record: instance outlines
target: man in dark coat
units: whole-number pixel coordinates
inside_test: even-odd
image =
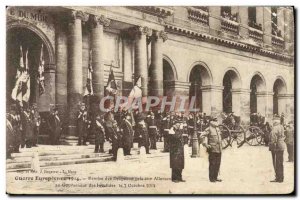
[[[92,123],[92,129],[93,133],[95,136],[95,148],[94,152],[97,153],[104,153],[105,132],[103,124],[103,120],[102,120],[100,115],[97,115],[95,119]]]
[[[169,152],[169,129],[170,129],[172,125],[170,117],[170,115],[168,112],[165,117],[163,119],[163,130],[164,146],[164,152]]]
[[[147,128],[146,124],[144,120],[145,118],[143,114],[141,113],[140,112],[137,116],[137,122],[136,127],[135,129],[137,134],[139,138],[139,147],[144,146],[147,154],[150,154],[149,149],[149,137]]]
[[[7,119],[8,119],[11,126],[12,126],[14,136],[13,143],[13,147],[14,145],[13,151],[14,153],[18,153],[20,152],[19,150],[22,140],[21,123],[20,115],[17,113],[17,109],[16,105],[12,105],[10,108],[10,112],[7,115]]]
[[[30,114],[30,110],[28,108],[24,108],[23,112],[21,112],[21,119],[23,130],[23,142],[22,146],[26,145],[26,148],[31,148],[32,146],[32,141],[34,129],[32,119]],[[24,143],[25,141],[25,145]]]
[[[270,181],[273,182],[277,182],[282,183],[284,180],[284,176],[283,159],[283,155],[285,147],[284,138],[285,140],[284,132],[284,128],[280,123],[280,117],[275,116],[273,119],[273,128],[270,134],[269,149],[270,150],[272,155],[273,165],[275,173],[275,180]]]
[[[80,110],[78,111],[77,118],[77,125],[78,141],[78,145],[86,145],[87,138],[88,118],[86,108],[84,103],[81,103]]]
[[[118,149],[120,146],[121,137],[120,133],[119,128],[115,119],[114,120],[114,115],[110,112],[109,111],[106,115],[105,126],[106,138],[112,143],[112,147],[111,152],[113,155],[115,161],[117,158],[117,153]]]
[[[32,144],[33,142],[32,146],[36,147],[38,142],[38,138],[40,129],[40,125],[41,119],[38,111],[37,110],[37,105],[35,104],[33,104],[31,111],[33,123],[34,129],[33,139]]]
[[[285,141],[287,146],[288,158],[288,162],[293,162],[294,160],[294,126],[293,121],[290,121],[287,126],[286,131],[286,137]]]
[[[130,152],[133,145],[133,130],[132,126],[130,122],[131,117],[128,115],[126,115],[123,119],[121,123],[121,127],[122,137],[122,146],[124,150],[124,155],[131,155],[131,153]]]
[[[151,115],[147,118],[148,131],[149,133],[150,145],[150,149],[157,149],[156,145],[157,139],[157,124],[156,126],[157,121],[156,121],[154,113],[153,112],[149,114]]]
[[[58,111],[57,108],[53,108],[52,112],[49,117],[49,125],[51,132],[52,139],[51,140],[51,144],[53,145],[57,145],[59,144],[59,140],[61,132],[61,121],[58,115]]]
[[[175,120],[173,125],[170,129],[168,133],[169,135],[170,155],[170,167],[172,170],[172,181],[176,183],[181,182],[185,182],[182,178],[182,171],[184,168],[184,149],[183,132],[181,128],[180,130],[181,121],[177,120]]]
[[[194,130],[195,121],[193,120],[195,120],[193,115],[194,114],[190,113],[187,120],[187,126],[189,138],[190,143],[189,144],[190,148],[192,145],[192,141]]]
[[[206,128],[204,132],[202,132],[201,136],[202,138],[207,137],[207,143],[203,141],[203,147],[204,145],[207,149],[209,154],[209,178],[210,182],[221,182],[222,180],[218,178],[219,168],[220,170],[222,146],[221,141],[221,132],[219,128],[218,127],[218,120],[216,117],[212,117],[212,119],[208,128]]]

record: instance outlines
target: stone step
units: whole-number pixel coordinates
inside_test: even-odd
[[[105,155],[105,156],[90,158],[69,159],[67,160],[56,160],[44,161],[40,161],[40,165],[41,167],[54,166],[66,165],[79,164],[87,163],[104,162],[113,160],[111,155]],[[20,170],[18,169],[25,168],[31,168],[31,161],[25,161],[27,162],[19,163],[9,163],[6,165],[6,169],[12,170],[13,169]]]

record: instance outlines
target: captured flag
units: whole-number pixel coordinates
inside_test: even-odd
[[[43,45],[42,43],[41,50],[39,64],[38,73],[38,77],[39,91],[39,95],[43,95],[41,94],[45,93],[44,74],[44,62],[45,64],[44,60],[43,49]]]
[[[139,77],[135,84],[135,85],[132,89],[129,95],[129,98],[138,98],[142,97],[141,82],[141,77]]]
[[[108,93],[109,96],[111,94],[116,95],[117,93],[117,86],[114,75],[112,68],[111,66],[110,71],[110,72],[106,88],[106,90]]]
[[[88,70],[87,79],[86,86],[84,94],[84,96],[88,95],[92,95],[94,94],[93,92],[92,77],[93,68],[92,67],[92,51],[90,51],[89,62]]]

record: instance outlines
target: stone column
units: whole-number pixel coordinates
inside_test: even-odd
[[[280,95],[281,100],[282,99],[285,98],[286,113],[285,114],[286,122],[293,120],[294,120],[294,105],[295,103],[294,94],[286,94],[284,95]]]
[[[248,33],[248,7],[246,6],[241,6],[239,7],[238,8],[238,13],[240,20],[240,35],[244,38],[248,38],[249,34]]]
[[[263,34],[263,40],[265,45],[270,47],[272,44],[271,40],[272,38],[271,31],[272,33],[271,16],[271,7],[263,7],[263,21],[264,19],[263,24],[264,28],[263,29],[264,33]]]
[[[223,108],[222,110],[223,88],[225,87],[221,86],[208,85],[206,86],[202,86],[201,88],[202,94],[202,98],[203,104],[202,102],[203,108],[203,112],[207,114],[208,115],[217,115],[218,117],[221,115],[218,115],[222,112]]]
[[[235,91],[232,93],[239,94],[239,100],[240,102],[238,104],[240,108],[240,112],[239,114],[241,118],[241,121],[242,125],[249,125],[250,123],[250,94],[251,90],[247,89],[239,89]],[[234,104],[237,102],[233,103]]]
[[[150,36],[152,32],[148,27],[135,27],[135,28],[131,30],[134,32],[135,36],[135,79],[136,81],[138,77],[141,77],[142,87],[141,86],[143,96],[148,96],[148,76],[147,57],[147,44],[146,42],[147,36]]]
[[[284,7],[278,7],[277,10],[277,20],[278,28],[281,32],[283,39],[285,34],[284,30],[285,32],[284,27],[285,22],[284,15]]]
[[[65,113],[66,109],[67,101],[67,73],[68,69],[67,56],[68,51],[67,50],[68,46],[67,45],[67,36],[63,26],[65,25],[65,23],[61,24],[60,23],[55,26],[55,41],[56,47],[55,45],[56,59],[56,69],[55,88],[56,92],[55,101],[60,113]],[[61,22],[61,20],[58,21]]]
[[[91,17],[92,21],[91,34],[91,45],[92,55],[93,77],[93,86],[94,92],[98,99],[99,101],[104,95],[104,72],[103,55],[103,51],[105,47],[103,45],[104,36],[103,35],[103,29],[104,27],[108,27],[111,21],[104,16],[102,15],[100,16],[93,16]]]
[[[221,16],[221,7],[219,6],[210,6],[209,9],[209,21],[210,33],[214,35],[219,35],[218,33],[221,29],[220,14]]]
[[[266,102],[266,111],[265,116],[268,120],[272,120],[273,116],[273,100],[274,92],[268,92],[265,94],[266,98],[265,96]]]
[[[172,98],[176,98],[175,109],[176,110],[177,110],[181,107],[181,103],[182,99],[184,99],[186,100],[183,107],[185,111],[188,111],[190,102],[189,101],[189,95],[190,83],[186,82],[176,81],[171,81],[167,83],[166,84],[167,90],[165,95],[166,95],[169,102],[173,101],[172,100]]]
[[[68,44],[68,70],[67,83],[67,87],[68,95],[67,93],[68,110],[69,120],[68,131],[69,135],[76,135],[76,114],[78,110],[78,105],[82,100],[83,87],[82,76],[82,20],[87,20],[87,15],[80,11],[72,11],[71,16],[72,21],[69,25]]]
[[[163,96],[163,63],[162,48],[163,42],[167,40],[167,34],[163,31],[154,31],[152,35],[151,50],[151,61],[150,80],[150,93],[148,93],[152,96],[156,96],[161,97]]]

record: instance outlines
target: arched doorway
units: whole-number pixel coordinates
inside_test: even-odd
[[[11,97],[11,93],[14,86],[15,86],[17,69],[20,64],[20,59],[21,53],[20,48],[22,45],[23,55],[23,59],[25,63],[25,53],[28,49],[28,63],[30,78],[30,95],[29,104],[36,103],[38,102],[38,98],[39,96],[37,80],[38,73],[38,69],[40,57],[42,44],[46,46],[41,38],[34,32],[26,28],[22,27],[14,27],[7,30],[7,43],[6,47],[7,49],[6,58],[7,62],[6,71],[7,85],[6,90],[7,104],[11,104],[13,101]],[[49,63],[49,54],[45,46],[44,51],[43,50],[45,63]]]
[[[223,112],[228,113],[232,112],[234,111],[233,107],[239,105],[232,105],[235,103],[237,104],[238,102],[233,101],[236,100],[234,96],[233,97],[232,89],[235,89],[240,88],[240,79],[236,72],[233,70],[228,70],[225,74],[223,80],[223,88],[224,86],[223,93]]]
[[[204,105],[202,92],[201,87],[204,86],[209,85],[211,80],[211,79],[210,75],[208,71],[203,65],[199,64],[198,64],[194,66],[190,72],[189,79],[189,81],[191,84],[189,92],[189,98],[191,103],[191,97],[195,96],[196,98],[194,106],[195,109],[199,109],[202,113],[204,109],[203,108]]]
[[[170,87],[171,83],[175,81],[175,77],[174,72],[170,63],[165,59],[163,59],[163,95],[168,97],[172,97],[174,92],[174,88]]]
[[[284,81],[280,78],[277,78],[275,82],[274,81],[273,90],[274,93],[273,98],[273,114],[279,114],[283,113],[286,114],[285,111],[286,111],[285,107],[286,105],[284,101],[284,98],[281,97],[281,95],[286,94],[286,85]]]
[[[265,114],[265,110],[266,100],[259,101],[258,96],[261,92],[265,91],[266,85],[262,75],[258,74],[255,74],[252,78],[250,84],[250,91],[251,89],[250,96],[250,113],[257,113],[259,112]]]

